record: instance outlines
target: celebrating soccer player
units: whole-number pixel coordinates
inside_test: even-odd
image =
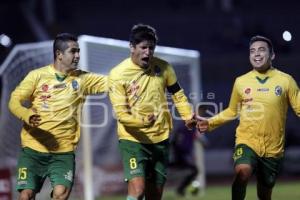
[[[253,36],[250,41],[250,55],[249,57],[253,70],[237,78],[234,84],[229,105],[229,107],[217,115],[207,120],[201,120],[196,124],[200,132],[210,131],[220,126],[225,123],[234,119],[239,115],[240,121],[236,131],[236,142],[234,155],[235,177],[232,186],[232,200],[244,200],[246,193],[246,186],[251,176],[255,171],[257,178],[257,195],[260,200],[271,200],[272,190],[281,167],[284,154],[285,132],[285,127],[288,105],[289,103],[297,115],[300,116],[300,98],[299,89],[294,79],[289,75],[277,69],[272,66],[272,61],[275,57],[272,43],[268,38],[260,36]]]
[[[139,24],[134,26],[131,31],[130,38],[130,57],[125,60],[111,70],[109,77],[109,91],[110,97],[118,122],[119,147],[122,155],[125,176],[125,180],[128,181],[128,193],[127,200],[141,200],[145,197],[149,200],[159,200],[162,198],[163,188],[166,178],[166,168],[168,164],[169,154],[169,144],[168,140],[171,127],[172,127],[171,116],[168,107],[165,89],[167,89],[172,95],[173,100],[178,111],[188,127],[190,127],[194,124],[192,109],[183,91],[178,82],[173,68],[168,62],[153,56],[157,41],[157,37],[155,29],[148,25]]]
[[[21,139],[22,147],[18,161],[17,184],[17,189],[20,193],[19,200],[28,200],[35,199],[35,196],[40,190],[46,177],[50,179],[53,189],[52,195],[54,200],[63,200],[68,199],[74,181],[75,161],[75,156],[74,152],[80,137],[80,116],[82,104],[85,100],[85,96],[91,94],[95,94],[107,91],[107,77],[105,76],[82,71],[77,68],[80,57],[79,53],[80,49],[76,37],[67,33],[57,34],[53,45],[54,63],[38,69],[31,71],[11,94],[9,105],[11,112],[24,122],[21,134]],[[29,101],[30,105],[26,106],[22,105],[24,101]]]

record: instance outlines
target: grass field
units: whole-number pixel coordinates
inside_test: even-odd
[[[220,186],[208,186],[203,196],[189,197],[182,198],[177,196],[174,192],[170,190],[166,190],[164,195],[163,200],[197,200],[201,199],[206,200],[230,200],[231,196],[230,192],[231,188],[230,184],[226,185]],[[273,196],[272,200],[300,200],[300,181],[295,182],[295,181],[291,182],[278,182],[273,190]],[[247,189],[247,193],[246,200],[256,200],[256,188],[254,184],[250,184]],[[116,196],[102,197],[96,200],[124,200],[126,199],[126,195],[122,195],[124,196]]]

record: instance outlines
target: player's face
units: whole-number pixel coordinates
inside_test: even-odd
[[[267,70],[271,65],[272,60],[274,59],[274,55],[273,53],[271,54],[267,43],[263,41],[255,41],[250,47],[250,54],[249,56],[250,62],[254,69],[260,72],[263,72]]]
[[[58,58],[63,66],[65,71],[70,71],[76,69],[78,65],[80,58],[79,51],[80,51],[78,43],[73,41],[69,41],[68,44],[68,48],[63,52],[59,53]]]
[[[130,48],[131,54],[131,58],[133,62],[141,67],[146,68],[148,67],[150,62],[153,57],[154,52],[155,48],[155,43],[152,41],[146,41],[146,40],[134,45],[136,46],[131,45]]]

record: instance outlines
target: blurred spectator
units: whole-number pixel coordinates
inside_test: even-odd
[[[174,168],[186,171],[183,175],[181,180],[178,185],[176,189],[177,194],[181,196],[185,196],[187,190],[193,195],[198,195],[199,191],[204,192],[205,184],[205,179],[204,156],[204,147],[208,144],[207,137],[197,131],[193,132],[187,132],[186,128],[182,127],[175,132],[171,142],[171,147],[173,151],[173,156],[170,162],[170,166]],[[205,107],[199,106],[197,115],[204,116],[205,112]]]
[[[170,162],[170,167],[178,169],[188,171],[180,178],[182,178],[179,182],[179,184],[176,189],[177,194],[183,196],[185,195],[185,190],[192,182],[196,177],[198,173],[198,170],[195,162],[194,149],[194,134],[192,133],[187,132],[184,127],[183,128],[179,128],[174,135],[173,141],[171,141],[171,147],[173,151],[173,157]]]

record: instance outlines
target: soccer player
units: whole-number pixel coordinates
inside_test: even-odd
[[[80,120],[81,107],[85,100],[85,96],[91,94],[96,94],[107,91],[107,77],[103,75],[99,75],[82,71],[77,68],[80,57],[79,53],[80,49],[76,37],[68,33],[57,34],[53,45],[54,63],[32,71],[23,80],[12,93],[10,98],[9,107],[12,113],[24,122],[21,134],[21,138],[22,148],[18,159],[16,188],[20,192],[19,199],[24,200],[35,199],[35,196],[40,190],[46,177],[50,177],[49,178],[53,187],[52,195],[55,200],[64,200],[68,198],[71,191],[74,179],[75,165],[75,156],[74,152],[78,143],[80,136]],[[27,100],[30,105],[24,106]]]
[[[109,94],[118,122],[119,148],[122,154],[125,179],[128,183],[128,193],[127,200],[141,200],[145,195],[145,199],[158,200],[162,199],[163,189],[166,178],[169,155],[169,134],[172,127],[171,115],[168,109],[167,98],[165,92],[166,88],[171,94],[176,107],[183,120],[185,120],[186,126],[190,128],[194,122],[192,109],[183,91],[178,82],[173,68],[168,62],[153,56],[157,41],[157,35],[155,29],[148,25],[139,24],[132,27],[130,38],[130,57],[126,59],[111,70],[109,77]]]
[[[210,131],[234,119],[239,115],[240,121],[236,131],[236,142],[234,156],[234,169],[235,175],[232,187],[232,200],[244,200],[246,193],[246,186],[252,174],[256,172],[257,182],[257,195],[260,200],[271,200],[272,189],[274,185],[283,160],[285,135],[285,127],[288,105],[289,103],[297,115],[300,116],[300,98],[299,89],[294,79],[289,75],[273,67],[272,62],[275,56],[272,43],[268,38],[261,36],[255,36],[250,39],[249,57],[253,70],[237,78],[234,84],[229,105],[229,107],[217,115],[207,120],[202,120],[197,123],[197,127],[201,132]]]

